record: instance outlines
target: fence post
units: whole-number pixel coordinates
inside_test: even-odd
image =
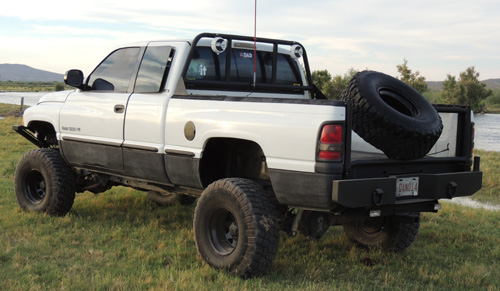
[[[24,102],[24,97],[21,97],[21,101],[20,110],[19,110],[22,114],[23,110]]]

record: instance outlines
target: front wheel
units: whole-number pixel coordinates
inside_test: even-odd
[[[244,278],[260,275],[270,267],[277,252],[279,241],[279,225],[275,208],[273,204],[271,195],[255,182],[245,179],[232,178],[215,181],[203,191],[195,210],[194,223],[194,230],[195,240],[199,255],[210,265],[215,268],[228,270]]]
[[[18,203],[23,210],[30,211],[38,211],[47,213],[51,215],[64,216],[69,212],[73,204],[75,197],[75,176],[71,167],[65,162],[58,150],[42,148],[30,151],[22,157],[16,169],[15,176],[15,192]]]
[[[408,248],[414,241],[418,233],[420,225],[420,213],[404,216],[390,216],[371,218],[343,225],[344,231],[349,239],[362,247],[369,248],[379,248],[390,251],[401,252]]]

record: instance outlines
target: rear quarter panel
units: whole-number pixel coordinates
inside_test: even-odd
[[[233,138],[254,141],[261,147],[266,157],[268,167],[272,169],[278,169],[307,172],[314,172],[317,141],[320,127],[324,122],[345,120],[345,107],[329,105],[315,105],[312,101],[308,104],[296,104],[283,100],[276,100],[266,99],[262,101],[255,99],[251,101],[225,101],[197,98],[193,99],[179,97],[175,97],[170,100],[166,119],[165,150],[177,150],[193,152],[198,159],[202,157],[204,146],[210,138]],[[184,127],[189,121],[194,122],[196,129],[196,136],[191,142],[184,136]]]

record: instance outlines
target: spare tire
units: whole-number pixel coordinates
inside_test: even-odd
[[[417,159],[425,156],[435,144],[442,132],[443,127],[441,119],[435,108],[417,91],[405,83],[397,79],[379,72],[371,71],[363,71],[356,74],[347,85],[346,89],[342,92],[341,99],[352,103],[353,111],[352,122],[354,131],[367,142],[384,152],[390,158],[405,160]]]

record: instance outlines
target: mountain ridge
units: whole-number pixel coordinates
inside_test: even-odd
[[[56,81],[62,83],[64,75],[34,68],[27,65],[21,64],[0,64],[0,81],[13,81],[36,82],[52,82]]]
[[[487,79],[479,82],[486,84],[487,89],[496,90],[500,90],[500,78],[491,78],[493,79]],[[426,81],[429,90],[432,91],[441,91],[443,86],[443,81]]]
[[[55,81],[62,82],[64,75],[48,71],[38,69],[22,64],[0,64],[0,81],[14,81],[37,82],[53,82]],[[480,81],[486,85],[488,89],[496,90],[500,90],[500,78],[494,78]],[[430,91],[441,91],[442,87],[443,81],[426,81],[427,84]]]

